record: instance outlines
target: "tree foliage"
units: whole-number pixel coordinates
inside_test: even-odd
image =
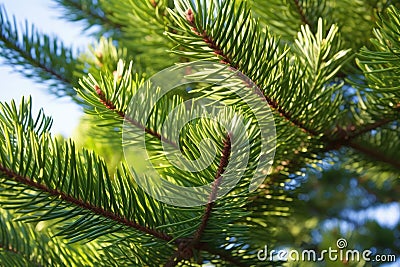
[[[8,16],[4,5],[0,10],[0,57],[27,77],[46,84],[50,93],[70,98],[85,109],[86,114],[74,139],[54,138],[50,132],[52,120],[42,111],[33,115],[31,98],[0,104],[0,263],[7,266],[199,266],[209,263],[218,266],[259,266],[284,264],[275,257],[263,262],[257,258],[257,252],[265,247],[325,250],[340,238],[347,238],[350,248],[372,249],[374,253],[400,255],[400,236],[399,219],[392,225],[385,225],[375,218],[356,218],[362,212],[398,206],[400,158],[400,80],[400,5],[397,1],[261,0],[178,0],[114,1],[92,0],[56,0],[69,21],[82,21],[99,42],[83,53],[65,46],[56,38],[42,33],[27,22],[24,27],[18,27],[16,18]],[[157,165],[161,178],[188,187],[213,183],[211,202],[202,206],[178,207],[153,198],[137,183],[141,171],[132,169],[123,154],[124,146],[138,145],[138,140],[128,144],[123,139],[124,123],[145,133],[146,147],[151,162]],[[238,92],[251,90],[252,84],[258,87],[274,117],[276,136],[275,158],[270,171],[264,173],[262,185],[254,192],[248,192],[250,180],[262,158],[261,131],[253,114]],[[197,75],[189,75],[190,85],[181,86],[161,97],[154,107],[152,101],[162,90],[147,83],[146,79],[170,65],[208,61],[214,67]],[[242,154],[235,154],[232,147],[244,147],[244,135],[249,139],[249,163],[242,169],[243,177],[228,194],[216,199],[221,179],[236,176],[228,168],[229,163],[240,166]],[[205,152],[215,151],[215,156],[207,167],[197,172],[186,171],[169,162],[162,142],[178,147],[184,159],[201,161]],[[190,104],[204,100],[217,101],[231,108],[220,112],[216,120],[195,119],[180,127],[188,113],[198,114]],[[237,73],[247,82],[247,86],[234,83],[224,86],[203,84],[216,73],[224,74],[220,64]],[[231,110],[241,112],[246,127],[239,127]],[[132,114],[140,118],[148,116],[148,121],[131,119]],[[172,142],[176,129],[180,129],[176,143]],[[230,125],[232,130],[227,132],[220,123]],[[342,262],[331,262],[329,266],[341,266]],[[353,266],[369,263],[349,262]],[[175,111],[173,120],[167,116]]]

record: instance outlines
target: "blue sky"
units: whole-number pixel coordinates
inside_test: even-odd
[[[46,114],[52,116],[54,120],[52,132],[55,134],[60,133],[67,137],[72,134],[79,121],[80,117],[83,113],[82,109],[68,98],[58,98],[47,93],[46,85],[34,82],[15,71],[12,66],[6,65],[4,61],[0,58],[0,79],[1,83],[0,90],[0,102],[8,102],[14,99],[19,102],[23,96],[27,96],[31,95],[33,99],[34,110],[38,111],[42,106]],[[4,5],[9,17],[16,16],[17,22],[21,25],[27,20],[35,25],[38,30],[58,37],[68,45],[72,45],[82,51],[86,49],[93,40],[86,37],[82,32],[83,26],[78,23],[72,23],[62,19],[62,13],[54,1],[46,0],[0,0],[0,4]]]

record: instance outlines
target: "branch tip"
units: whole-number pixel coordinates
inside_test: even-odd
[[[186,12],[186,18],[189,23],[193,26],[194,26],[194,22],[195,22],[194,18],[194,14],[192,10],[192,9],[189,8]]]

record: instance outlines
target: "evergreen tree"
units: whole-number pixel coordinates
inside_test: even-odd
[[[60,97],[70,97],[88,113],[77,134],[78,142],[53,137],[49,132],[53,121],[42,112],[33,115],[31,98],[0,104],[0,262],[2,266],[200,266],[207,263],[217,266],[263,266],[284,264],[277,255],[260,260],[259,253],[267,244],[270,249],[312,249],[319,252],[329,247],[338,248],[337,240],[345,237],[349,249],[371,249],[373,254],[400,255],[400,224],[384,225],[373,218],[361,219],[356,216],[361,211],[398,205],[400,158],[400,59],[400,2],[387,0],[270,0],[214,0],[154,0],[132,1],[78,0],[54,0],[62,7],[68,21],[83,21],[99,41],[88,52],[78,53],[55,38],[40,32],[30,25],[19,28],[15,19],[8,16],[4,6],[0,13],[0,54],[4,61],[28,77],[46,84],[49,92]],[[166,74],[181,70],[186,73],[185,83],[165,93],[162,85],[147,79],[174,65]],[[361,261],[289,262],[285,265],[363,266],[371,263]],[[164,182],[145,172],[150,162]],[[177,186],[197,189],[196,195],[177,190]],[[385,218],[395,215],[382,212]],[[210,113],[214,118],[200,117]]]

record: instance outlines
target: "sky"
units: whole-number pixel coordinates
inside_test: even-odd
[[[0,59],[0,102],[10,102],[13,98],[18,104],[23,96],[32,96],[34,110],[37,112],[40,108],[44,108],[45,114],[52,117],[54,121],[52,131],[53,134],[61,134],[67,137],[71,136],[75,129],[83,112],[81,108],[67,97],[59,98],[47,93],[47,86],[33,81],[16,72],[13,67],[5,64],[4,60]],[[62,13],[54,1],[46,0],[0,0],[0,5],[4,6],[10,19],[14,14],[19,25],[22,25],[27,19],[30,24],[34,24],[39,31],[55,36],[64,41],[65,45],[73,45],[74,48],[78,48],[82,51],[87,49],[88,45],[94,41],[82,34],[82,24],[69,22],[61,18]]]

